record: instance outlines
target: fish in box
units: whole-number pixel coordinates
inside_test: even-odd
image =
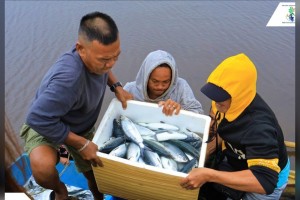
[[[93,167],[94,173],[99,191],[126,199],[140,199],[144,200],[167,199],[183,199],[197,199],[199,190],[186,190],[179,185],[180,180],[188,175],[186,173],[170,170],[149,165],[142,162],[129,160],[104,153],[98,152],[97,154],[103,162],[103,167]],[[193,165],[197,160],[199,168],[204,166],[206,147],[206,143],[203,141],[207,141],[210,122],[210,117],[203,115],[181,110],[179,115],[167,116],[162,113],[162,108],[156,104],[136,101],[132,100],[127,102],[127,109],[123,109],[121,104],[117,99],[113,99],[105,113],[98,127],[95,135],[92,141],[100,147],[104,146],[105,142],[109,141],[112,136],[113,124],[118,123],[116,119],[121,116],[125,116],[135,122],[139,122],[142,125],[155,126],[151,123],[164,121],[167,124],[172,124],[179,127],[179,131],[192,132],[188,134],[192,135],[195,133],[200,134],[203,138],[200,152],[191,151],[191,153],[198,155],[198,160],[192,159],[189,164]],[[146,149],[148,147],[140,143],[139,146]],[[160,135],[160,138],[164,138],[168,135]]]

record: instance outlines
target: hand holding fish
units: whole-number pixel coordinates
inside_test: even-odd
[[[168,101],[160,101],[158,104],[160,107],[163,106],[162,112],[166,115],[169,116],[173,115],[174,111],[176,115],[178,115],[180,111],[181,107],[182,106],[178,103],[170,99],[166,100]]]

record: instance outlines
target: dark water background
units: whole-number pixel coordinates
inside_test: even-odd
[[[17,134],[24,120],[28,106],[44,74],[62,53],[69,50],[76,41],[79,22],[83,15],[92,11],[102,11],[113,17],[120,29],[122,53],[113,70],[122,83],[134,80],[137,72],[145,56],[151,51],[161,49],[170,52],[174,57],[179,68],[179,76],[186,79],[194,91],[195,96],[202,104],[207,114],[211,103],[199,90],[206,80],[211,71],[225,58],[243,52],[247,54],[256,65],[258,72],[257,90],[275,112],[284,132],[286,140],[295,141],[295,27],[265,27],[280,1],[5,1],[5,110]],[[114,96],[108,89],[97,125],[101,119],[110,101]]]

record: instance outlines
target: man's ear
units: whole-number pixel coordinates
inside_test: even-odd
[[[76,49],[81,58],[84,58],[86,53],[86,49],[84,47],[81,43],[82,42],[77,41],[76,45]]]

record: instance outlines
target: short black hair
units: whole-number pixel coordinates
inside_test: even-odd
[[[118,29],[116,24],[112,18],[106,14],[99,12],[95,12],[89,13],[82,17],[78,33],[79,35],[83,35],[85,36],[87,40],[91,41],[96,40],[100,43],[105,44],[103,45],[108,45],[114,42],[118,39]]]

